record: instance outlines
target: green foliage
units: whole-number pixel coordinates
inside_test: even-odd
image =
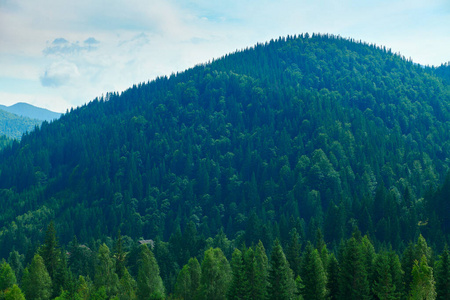
[[[371,236],[373,244],[391,243],[395,249],[402,249],[401,241],[414,241],[420,233],[440,249],[449,235],[448,188],[439,188],[449,170],[450,144],[449,85],[436,76],[437,70],[421,67],[383,48],[333,36],[316,35],[281,38],[238,52],[172,76],[137,85],[120,94],[112,93],[69,112],[56,121],[43,125],[0,151],[0,192],[2,215],[0,219],[0,256],[5,257],[14,249],[24,254],[30,246],[41,243],[45,231],[40,227],[53,219],[63,246],[75,235],[82,245],[116,235],[119,230],[128,237],[168,241],[180,227],[180,238],[169,245],[182,255],[175,255],[179,269],[191,257],[201,257],[206,238],[215,236],[222,230],[231,240],[237,236],[248,245],[262,241],[270,247],[277,237],[284,246],[290,236],[287,221],[292,217],[303,221],[306,232],[315,233],[306,223],[322,229],[325,242],[336,245],[348,237],[354,223]],[[176,267],[160,264],[164,282],[174,282]],[[82,266],[74,266],[79,276]],[[380,185],[388,189],[379,194]],[[230,257],[233,249],[223,251]],[[430,189],[429,197],[420,198]]]
[[[228,289],[231,278],[231,269],[228,261],[220,248],[211,248],[205,251],[203,261],[201,267],[201,280],[199,290],[200,299],[226,299]]]
[[[327,293],[326,286],[327,280],[327,276],[320,256],[318,250],[313,248],[311,244],[308,244],[304,252],[302,260],[301,277],[303,281],[303,287],[301,291],[302,296],[306,299],[326,299]]]
[[[24,294],[22,292],[19,287],[15,284],[12,287],[12,288],[5,292],[4,297],[5,300],[25,300]]]
[[[293,299],[297,292],[292,270],[290,268],[282,248],[277,239],[272,249],[269,271],[268,282],[268,295],[269,299]]]
[[[110,250],[106,244],[102,244],[99,248],[97,261],[98,261],[96,266],[94,283],[98,291],[103,287],[105,290],[107,296],[110,297],[117,295],[119,287],[119,279],[117,274],[115,271],[115,266],[114,261],[111,257]]]
[[[449,251],[447,247],[445,248],[440,257],[440,258],[436,264],[435,271],[436,289],[437,299],[442,300],[446,299],[450,299],[450,255]]]
[[[4,291],[8,289],[13,287],[17,282],[15,274],[11,267],[8,263],[4,262],[0,265],[0,291]]]
[[[420,260],[420,264],[416,259],[412,271],[412,275],[413,279],[411,285],[409,299],[425,299],[427,300],[436,299],[435,283],[432,268],[428,266],[427,259],[425,255],[423,255]]]
[[[364,246],[362,241],[354,237],[349,239],[342,250],[342,257],[340,258],[339,291],[340,299],[370,299],[370,285],[368,277],[369,275],[367,269],[366,258],[364,254]]]
[[[26,297],[26,299],[35,300],[46,300],[51,298],[52,292],[52,282],[50,277],[46,269],[43,258],[37,253],[33,258],[29,267],[25,269],[23,274],[22,281],[23,290]]]
[[[145,245],[141,245],[140,248],[139,266],[137,280],[137,299],[164,299],[165,295],[165,291],[162,280],[159,273],[159,268],[156,260],[151,250]]]

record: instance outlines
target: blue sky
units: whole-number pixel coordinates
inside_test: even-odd
[[[62,112],[71,107],[77,107],[107,92],[124,90],[136,83],[151,80],[158,76],[171,74],[249,46],[282,36],[304,33],[330,33],[385,46],[422,65],[439,65],[450,60],[450,0],[378,0],[317,0],[313,1],[295,0],[208,0],[189,1],[173,0],[79,0],[75,1],[59,0],[0,0],[0,104],[9,105],[19,102],[24,102]]]

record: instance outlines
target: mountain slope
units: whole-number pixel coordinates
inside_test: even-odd
[[[432,243],[443,243],[450,232],[443,222],[442,215],[421,198],[425,192],[441,184],[449,170],[450,144],[450,89],[429,69],[420,67],[382,48],[330,36],[315,35],[283,38],[236,53],[176,75],[132,87],[120,95],[113,93],[70,112],[51,124],[46,123],[0,154],[0,180],[2,207],[0,239],[2,255],[7,255],[13,246],[25,249],[41,238],[44,224],[54,218],[63,243],[67,243],[75,233],[81,242],[113,235],[120,229],[123,234],[135,238],[167,240],[192,222],[200,235],[213,236],[222,229],[231,238],[249,245],[261,239],[268,246],[275,237],[285,242],[292,227],[302,228],[306,239],[314,239],[316,229],[321,228],[328,243],[337,243],[357,225],[378,243],[385,242],[399,248],[422,233],[426,235],[433,231],[440,238]]]
[[[41,125],[42,121],[36,119],[32,119],[25,117],[19,116],[15,114],[0,109],[0,135],[4,135],[10,138],[16,139],[20,139],[24,133],[32,131],[35,127]]]
[[[61,116],[61,113],[57,113],[46,109],[37,107],[26,103],[16,103],[16,104],[9,106],[0,105],[0,109],[16,115],[26,117],[32,119],[51,121],[57,119]]]

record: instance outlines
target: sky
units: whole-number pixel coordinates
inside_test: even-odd
[[[60,112],[83,105],[97,97],[113,91],[121,92],[135,84],[185,70],[232,52],[283,36],[305,33],[327,33],[385,46],[419,64],[437,66],[450,60],[450,0],[313,0],[199,0],[195,1],[161,0],[0,0],[0,104],[7,105],[22,102]]]

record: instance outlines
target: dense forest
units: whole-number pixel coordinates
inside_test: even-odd
[[[83,275],[84,285],[95,284],[96,292],[112,297],[119,294],[112,284],[96,282],[97,264],[112,267],[110,248],[115,247],[117,232],[127,246],[129,275],[123,266],[115,274],[130,287],[134,278],[138,287],[132,291],[139,295],[138,259],[149,259],[148,269],[159,265],[161,278],[144,279],[162,287],[159,296],[172,294],[187,299],[194,293],[212,300],[202,282],[188,293],[180,287],[180,276],[200,276],[198,268],[229,270],[223,281],[221,295],[242,299],[248,288],[240,285],[248,279],[248,256],[257,254],[267,273],[263,282],[270,281],[271,272],[284,272],[288,278],[281,291],[311,299],[307,274],[318,269],[307,264],[322,264],[323,282],[315,294],[342,300],[348,288],[341,272],[362,272],[361,293],[350,299],[396,299],[410,296],[414,276],[429,281],[431,294],[439,290],[437,277],[431,281],[432,270],[436,276],[449,253],[445,246],[450,240],[450,90],[447,64],[437,68],[420,66],[385,48],[328,35],[299,35],[270,41],[173,75],[137,85],[122,93],[111,93],[63,115],[59,120],[44,124],[0,151],[0,256],[6,259],[24,255],[22,265],[29,265],[28,272],[43,259],[51,280],[55,278],[44,255],[46,227],[52,220],[60,243],[71,254],[76,249],[90,252],[93,260],[81,259],[82,267],[69,267],[71,276]],[[397,280],[394,298],[383,298],[373,290],[387,288],[376,280]],[[348,261],[358,261],[362,251],[368,258],[359,265],[360,270],[347,271]],[[53,283],[53,297],[69,287]],[[153,249],[137,247],[138,241],[152,241]],[[58,261],[70,264],[73,255],[63,255]],[[273,282],[262,293],[275,293]],[[195,267],[185,267],[193,258],[198,260]],[[274,260],[283,270],[274,271]],[[26,281],[19,275],[26,295]]]
[[[19,116],[1,109],[0,110],[0,136],[5,136],[11,139],[20,139],[24,133],[34,131],[35,127],[40,125],[42,122],[41,120],[33,119],[27,117]]]
[[[368,236],[364,236],[356,229],[348,240],[342,241],[336,254],[329,251],[319,228],[313,242],[302,243],[295,227],[290,231],[290,239],[284,249],[277,238],[274,242],[268,256],[262,241],[250,246],[233,247],[223,232],[207,240],[199,253],[196,244],[188,245],[199,254],[190,258],[176,274],[167,273],[171,258],[178,248],[172,240],[168,243],[159,240],[128,246],[119,232],[112,249],[103,242],[95,251],[74,239],[65,250],[60,249],[53,222],[46,229],[44,242],[35,253],[28,253],[30,262],[24,269],[25,257],[14,250],[0,266],[0,299],[38,299],[78,300],[85,299],[189,299],[336,299],[450,299],[450,252],[447,247],[437,257],[421,234],[415,243],[410,243],[401,257],[389,247],[376,251]],[[168,274],[176,279],[172,285],[167,278]],[[192,238],[197,238],[194,231]]]

